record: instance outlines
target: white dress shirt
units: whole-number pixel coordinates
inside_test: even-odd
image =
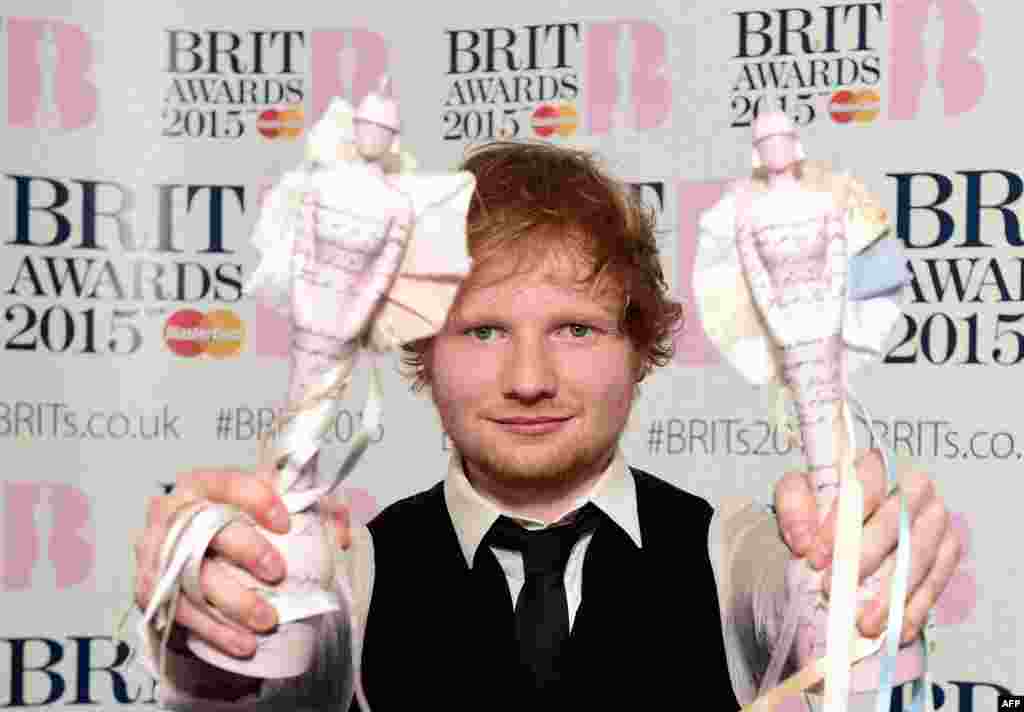
[[[605,471],[601,474],[591,490],[574,502],[567,512],[550,524],[506,512],[496,503],[472,487],[462,468],[461,457],[452,456],[443,488],[445,502],[467,565],[472,567],[475,555],[484,537],[499,516],[507,516],[529,529],[539,529],[562,524],[590,501],[627,533],[638,547],[642,547],[637,505],[635,481],[618,449]],[[564,580],[571,628],[582,599],[582,571],[585,555],[594,534],[589,531],[573,546],[564,574]],[[520,551],[491,547],[506,577],[513,607],[524,584],[524,562]]]

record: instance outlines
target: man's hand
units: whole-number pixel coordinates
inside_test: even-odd
[[[218,554],[224,561],[206,559],[201,568],[201,587],[207,599],[238,625],[227,625],[203,613],[184,596],[179,599],[175,622],[224,652],[239,657],[250,656],[256,651],[257,640],[253,633],[270,631],[276,624],[275,612],[260,595],[245,588],[225,570],[229,561],[267,583],[278,583],[285,575],[284,561],[278,551],[257,528],[237,520],[218,534],[212,541],[209,551]],[[158,578],[160,550],[176,515],[192,503],[202,501],[233,505],[273,532],[283,534],[289,530],[289,515],[273,485],[273,475],[268,471],[250,472],[228,469],[223,470],[203,469],[178,475],[174,491],[170,495],[152,498],[148,507],[146,529],[136,540],[136,602],[143,610],[148,603]],[[176,631],[175,639],[182,639],[181,631]]]
[[[911,544],[908,592],[901,641],[906,644],[917,637],[926,621],[928,612],[942,593],[955,570],[960,558],[959,540],[950,526],[948,512],[931,479],[919,472],[901,474],[899,485],[905,497],[911,525]],[[878,573],[882,590],[861,611],[858,617],[859,629],[866,637],[876,637],[883,632],[888,619],[890,579],[895,566],[895,551],[898,539],[899,499],[897,493],[886,497],[887,483],[882,458],[876,449],[862,455],[856,462],[856,474],[863,487],[865,520],[859,573],[861,581]],[[775,505],[782,536],[796,558],[806,557],[813,569],[825,569],[824,584],[827,593],[831,573],[831,559],[835,535],[836,509],[834,505],[820,528],[814,492],[808,473],[788,473],[775,487]]]

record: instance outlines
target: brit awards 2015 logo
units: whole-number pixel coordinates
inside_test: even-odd
[[[98,105],[97,89],[90,75],[94,59],[92,39],[80,26],[54,19],[7,17],[6,21],[8,85],[8,124],[12,127],[70,131],[84,128],[93,124],[96,118]]]
[[[747,10],[731,13],[738,37],[736,52],[732,57],[736,71],[730,87],[732,127],[748,127],[761,111],[776,109],[786,112],[797,125],[805,126],[826,117],[838,124],[870,124],[887,108],[887,119],[910,120],[921,114],[955,116],[976,108],[985,91],[985,71],[975,52],[982,33],[981,15],[972,0],[908,0],[900,3],[862,2],[764,10]],[[888,58],[882,56],[882,44],[888,29]],[[887,80],[888,102],[884,100],[881,87]]]
[[[166,53],[164,71],[169,79],[164,95],[163,124],[162,136],[170,138],[191,139],[238,139],[252,132],[248,126],[256,123],[257,132],[267,138],[293,138],[301,133],[302,123],[301,109],[305,91],[302,62],[305,46],[305,33],[301,31],[273,29],[245,31],[173,28],[164,30]]]
[[[245,236],[231,226],[246,217],[245,186],[171,183],[142,186],[64,176],[5,174],[0,181],[0,205],[6,205],[15,230],[0,246],[7,254],[0,264],[7,328],[0,335],[0,352],[33,355],[45,353],[87,358],[136,355],[153,336],[150,324],[165,318],[173,305],[193,307],[213,302],[230,304],[241,300],[244,269],[230,243]],[[139,207],[149,197],[152,211]]]
[[[164,70],[169,79],[164,95],[163,136],[171,138],[236,140],[252,134],[266,140],[299,140],[308,126],[324,112],[332,97],[340,96],[353,101],[364,96],[387,70],[388,47],[383,36],[362,28],[279,29],[232,30],[201,28],[173,28],[164,30],[166,53]]]
[[[91,504],[87,496],[75,486],[59,483],[35,482],[5,482],[2,489],[4,543],[0,576],[3,591],[16,591],[45,586],[59,591],[85,582],[92,574],[95,561],[95,544],[91,532],[92,521]]]
[[[889,364],[967,365],[1013,366],[1024,362],[1024,317],[1017,307],[1024,298],[1024,261],[1012,254],[1024,245],[1018,206],[1024,194],[1024,175],[1012,168],[994,168],[985,170],[920,170],[887,173],[895,192],[894,228],[907,251],[910,278],[902,318],[885,361]]]
[[[839,121],[871,121],[878,113],[878,95],[876,89],[882,79],[883,61],[878,49],[878,33],[883,17],[882,2],[859,2],[841,5],[737,11],[731,14],[738,32],[738,49],[733,56],[736,72],[730,88],[732,127],[748,127],[761,111],[777,109],[787,112],[796,125],[809,125],[831,111],[833,101],[837,105]]]
[[[648,130],[665,124],[670,112],[672,91],[667,62],[667,43],[664,31],[652,21],[633,19],[569,22],[454,29],[444,31],[447,86],[441,110],[442,135],[445,140],[464,141],[523,138],[568,139],[580,132],[594,137],[617,129]]]

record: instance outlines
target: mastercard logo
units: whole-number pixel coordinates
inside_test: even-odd
[[[257,117],[256,126],[258,132],[268,139],[275,139],[279,138],[292,139],[302,135],[304,116],[301,106],[283,109],[277,109],[273,108],[262,111]]]
[[[183,309],[175,312],[165,322],[163,334],[168,349],[180,357],[192,358],[205,354],[214,358],[229,358],[239,355],[245,339],[245,328],[240,319],[230,310],[215,310],[205,314],[195,309]]]
[[[536,136],[546,138],[556,134],[561,137],[568,137],[574,134],[578,126],[578,115],[574,106],[570,104],[546,104],[538,107],[531,116],[531,125]]]
[[[834,122],[842,124],[853,122],[862,124],[871,122],[879,115],[881,99],[879,93],[871,88],[859,91],[841,90],[834,93],[830,99],[829,112]]]

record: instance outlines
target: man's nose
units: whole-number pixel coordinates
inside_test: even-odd
[[[551,352],[550,346],[542,336],[522,336],[516,339],[513,348],[509,350],[503,370],[503,390],[506,397],[529,402],[551,397],[557,392],[557,372],[555,366],[554,356]]]

